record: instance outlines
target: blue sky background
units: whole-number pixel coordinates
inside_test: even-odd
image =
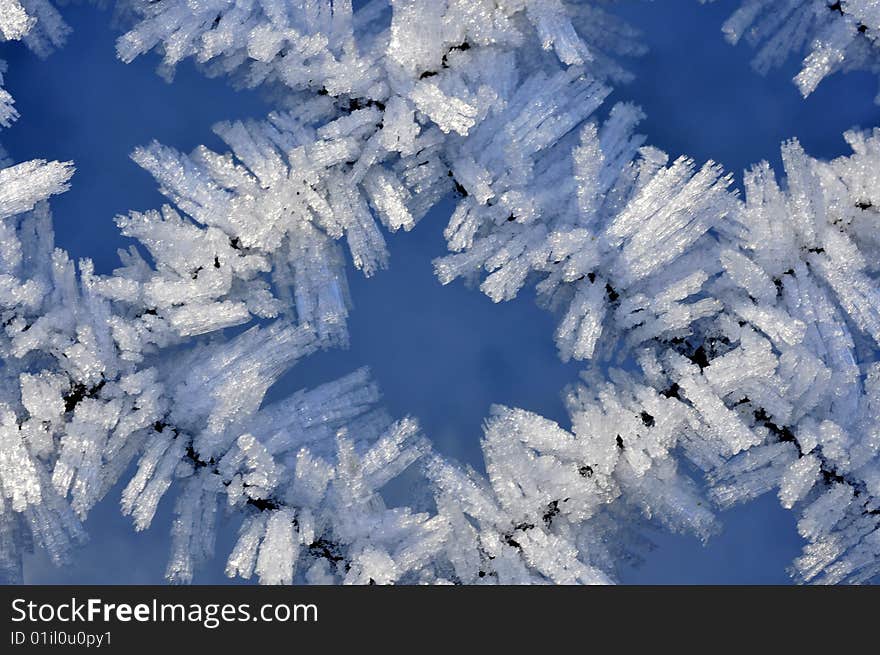
[[[481,422],[493,402],[519,406],[567,424],[559,391],[577,378],[578,366],[559,362],[552,339],[554,319],[534,306],[530,293],[500,306],[459,284],[441,287],[432,274],[431,260],[445,251],[441,233],[452,207],[447,202],[433,210],[412,233],[388,236],[392,266],[369,281],[351,270],[350,281],[355,307],[350,319],[351,349],[317,354],[295,368],[270,392],[274,395],[319,384],[366,364],[371,367],[393,416],[414,415],[443,453],[478,465]],[[6,85],[23,117],[0,137],[15,162],[35,158],[74,160],[77,168],[71,190],[53,200],[57,243],[76,257],[92,257],[99,272],[109,273],[117,262],[116,248],[126,245],[112,219],[117,213],[158,207],[163,201],[152,178],[127,157],[134,147],[154,139],[187,151],[199,144],[222,148],[209,128],[215,121],[262,116],[270,109],[256,93],[235,92],[222,80],[208,80],[187,61],[169,86],[154,73],[158,57],[146,56],[127,66],[116,60],[109,14],[85,5],[61,8],[74,31],[64,49],[42,62],[18,43],[0,45],[0,56],[10,63]],[[872,103],[877,82],[866,74],[835,75],[804,101],[790,81],[799,68],[797,60],[763,78],[752,71],[748,46],[731,47],[723,40],[719,27],[738,2],[721,0],[705,7],[693,0],[621,0],[615,11],[642,30],[650,53],[628,63],[637,80],[616,90],[612,100],[634,100],[649,114],[641,129],[653,144],[675,156],[688,153],[700,163],[711,158],[734,172],[740,185],[742,169],[763,158],[780,168],[779,143],[796,135],[813,156],[832,157],[847,153],[841,133],[852,126],[880,125],[880,110]],[[622,570],[622,582],[653,584],[788,583],[785,568],[801,549],[792,514],[780,508],[773,493],[753,503],[721,514],[726,529],[704,547],[694,538],[657,533],[654,548],[642,565]],[[27,583],[161,583],[167,559],[172,496],[163,500],[152,528],[138,535],[118,510],[119,486],[93,512],[86,526],[93,540],[66,569],[55,569],[38,553],[26,562]],[[218,538],[217,556],[195,580],[200,583],[224,583],[223,563],[235,539],[234,526]]]

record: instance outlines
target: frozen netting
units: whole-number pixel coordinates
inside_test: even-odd
[[[719,165],[670,158],[635,133],[642,111],[624,102],[598,113],[615,82],[628,78],[614,58],[639,52],[636,35],[593,4],[555,0],[367,2],[354,11],[350,2],[163,2],[130,4],[136,22],[117,44],[123,61],[157,48],[165,73],[190,56],[212,73],[270,91],[278,106],[265,120],[216,124],[226,152],[199,147],[187,155],[155,142],[136,149],[132,158],[154,176],[171,205],[117,217],[121,231],[136,240],[111,275],[97,275],[88,259],[75,264],[54,246],[45,198],[66,188],[70,165],[32,161],[0,170],[0,357],[0,539],[4,576],[19,579],[21,552],[43,546],[59,562],[84,535],[79,522],[130,468],[121,504],[137,530],[148,528],[165,496],[176,495],[168,580],[187,583],[214,551],[216,531],[232,520],[240,531],[225,573],[266,583],[606,583],[644,550],[647,523],[706,539],[719,529],[712,510],[777,489],[781,504],[798,512],[806,548],[792,569],[801,582],[862,582],[880,573],[880,399],[878,255],[880,132],[849,132],[853,155],[828,162],[814,160],[794,141],[783,145],[785,177],[781,184],[765,162],[747,171],[742,200]],[[539,302],[559,316],[555,337],[561,359],[583,361],[581,381],[564,391],[570,428],[519,408],[493,407],[484,427],[485,475],[438,455],[413,418],[391,420],[366,369],[267,403],[268,389],[304,356],[348,343],[345,259],[369,276],[389,261],[384,231],[413,230],[432,206],[452,193],[458,201],[445,232],[449,253],[433,262],[440,281],[467,280],[499,303],[534,285]],[[871,3],[789,3],[781,16],[808,31],[822,21],[868,20]],[[828,54],[841,43],[825,39],[822,75],[858,57]],[[386,485],[396,478],[410,490],[408,506],[386,503]],[[0,22],[12,35],[19,6],[6,2]],[[765,3],[751,2],[747,21],[757,17]],[[870,45],[867,21],[854,42]]]
[[[793,80],[804,97],[813,92],[822,80],[833,73],[862,70],[880,75],[880,51],[877,40],[880,35],[880,5],[874,0],[741,0],[740,6],[725,22],[722,29],[727,40],[734,44],[743,39],[758,50],[752,64],[761,74],[784,63],[789,57],[806,53],[801,70]],[[715,0],[699,0],[710,3]],[[880,102],[880,93],[875,101]]]

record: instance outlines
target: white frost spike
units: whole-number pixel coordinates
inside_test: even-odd
[[[431,118],[444,133],[455,132],[463,136],[467,135],[469,130],[476,124],[477,108],[465,101],[445,95],[437,85],[430,82],[420,82],[413,90],[410,95],[417,109],[423,112]]]
[[[56,194],[66,191],[69,187],[67,183],[74,171],[71,162],[47,162],[43,160],[34,160],[0,169],[0,219],[27,211],[33,208],[36,203]]]
[[[740,252],[732,249],[726,249],[720,253],[721,263],[728,275],[752,297],[759,301],[769,303],[775,301],[777,292],[771,279],[760,267]]]
[[[208,459],[218,453],[220,435],[233,421],[241,420],[257,411],[267,390],[282,373],[298,359],[314,349],[313,334],[306,328],[295,328],[275,323],[266,328],[254,327],[238,336],[230,343],[205,349],[190,354],[201,365],[182,372],[184,377],[175,387],[176,402],[171,414],[175,424],[205,430],[197,439],[196,450]],[[201,420],[207,421],[202,429]]]
[[[41,485],[35,464],[27,450],[26,444],[15,420],[15,415],[7,408],[0,404],[0,484],[4,497],[10,500],[13,511],[22,512],[30,505],[39,504],[42,498]]]
[[[556,330],[556,339],[562,360],[567,361],[573,358],[579,360],[588,359],[592,357],[601,334],[606,311],[605,298],[606,291],[601,284],[581,284],[576,291],[566,313]]]
[[[781,503],[786,509],[791,509],[795,503],[803,499],[820,477],[820,460],[814,455],[806,455],[793,462],[785,472],[780,483],[779,495]]]
[[[291,486],[290,496],[292,501],[307,506],[317,505],[321,500],[329,483],[333,479],[334,473],[332,465],[314,456],[305,448],[297,452],[294,477]]]
[[[122,492],[122,514],[133,516],[136,529],[141,530],[149,527],[159,502],[170,486],[173,473],[185,451],[185,438],[181,437],[175,438],[169,435],[155,439],[140,460],[137,473]]]
[[[761,438],[745,425],[737,415],[725,406],[723,402],[711,389],[702,376],[694,376],[681,380],[679,383],[687,399],[692,402],[709,429],[724,446],[727,455],[734,455],[750,447],[761,443]]]
[[[853,489],[847,484],[834,484],[807,507],[798,523],[798,531],[804,538],[816,540],[830,532],[835,525],[843,518],[853,498]]]
[[[240,475],[242,485],[246,487],[245,491],[251,498],[264,498],[272,492],[279,482],[279,476],[280,472],[272,456],[260,442],[252,434],[243,434],[236,441],[236,448],[229,451],[219,464],[218,469],[221,475],[226,479],[230,480],[237,475],[240,467],[244,473]]]
[[[726,191],[733,179],[729,176],[723,176],[721,167],[709,161],[694,175],[692,159],[680,158],[669,169],[661,171],[643,188],[639,196],[607,227],[606,236],[610,244],[622,244],[622,252],[613,270],[625,284],[641,279],[680,256],[708,230],[725,216],[731,207]]]
[[[225,572],[228,577],[239,576],[243,578],[250,578],[253,574],[260,543],[265,532],[267,518],[265,512],[245,518],[239,530],[239,538],[233,550],[230,554],[226,565]]]
[[[26,35],[36,21],[32,16],[29,16],[24,7],[16,0],[3,0],[0,4],[0,36],[4,40],[16,40],[21,38]]]
[[[353,559],[352,568],[346,578],[346,583],[353,584],[390,584],[399,577],[394,561],[388,553],[375,548],[367,548]]]
[[[740,453],[713,473],[713,482],[715,486],[712,491],[712,495],[721,506],[729,506],[735,503],[756,498],[777,486],[785,472],[797,459],[796,449],[789,443],[782,442],[757,446],[745,452]]]
[[[65,23],[57,9],[47,0],[3,0],[2,12],[5,20],[11,19],[16,23],[12,30],[13,35],[5,38],[21,38],[27,46],[37,55],[41,57],[46,57],[56,49],[64,45],[71,28]],[[16,9],[16,5],[23,7],[30,18],[29,25],[23,25],[20,21],[20,15]],[[5,34],[5,30],[0,26],[0,31]],[[7,14],[11,11],[12,17]]]
[[[291,510],[282,509],[273,512],[266,523],[265,533],[261,544],[255,568],[255,572],[259,577],[262,584],[276,585],[281,584],[292,584],[295,566],[300,545],[294,540],[295,530],[293,525],[294,515]]]
[[[527,12],[530,19],[535,24],[544,49],[553,48],[563,63],[570,65],[578,65],[590,60],[592,56],[586,46],[576,33],[566,13],[561,0],[530,0],[527,4]]]
[[[210,476],[194,475],[184,485],[175,507],[176,516],[172,529],[172,539],[171,554],[166,571],[166,578],[173,583],[191,583],[196,566],[213,555],[217,514],[217,490],[209,488],[212,482]]]

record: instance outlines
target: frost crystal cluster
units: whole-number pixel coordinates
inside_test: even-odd
[[[880,75],[880,6],[877,0],[741,0],[740,6],[723,25],[723,31],[728,41],[735,44],[744,39],[759,50],[752,63],[758,71],[764,73],[786,61],[792,55],[806,53],[801,70],[794,80],[801,93],[806,96],[813,92],[824,78],[831,74],[842,71],[863,70]],[[876,101],[880,104],[880,91]],[[710,3],[715,0],[699,0]]]
[[[374,0],[356,8],[344,1],[163,0],[126,6],[131,25],[117,43],[123,62],[157,48],[166,76],[186,57],[242,86],[264,88],[278,104],[265,120],[216,124],[214,130],[228,148],[184,153],[155,142],[136,149],[132,158],[154,176],[169,205],[116,217],[121,232],[137,241],[109,276],[55,248],[46,198],[65,189],[72,165],[33,161],[0,170],[0,565],[7,579],[21,579],[21,553],[40,546],[60,563],[85,536],[81,521],[118,481],[126,482],[120,504],[138,531],[150,526],[160,501],[176,496],[168,580],[186,583],[212,554],[217,530],[230,522],[239,530],[225,573],[266,583],[608,583],[621,562],[640,556],[647,522],[707,539],[720,528],[712,510],[775,490],[783,506],[796,510],[806,547],[791,569],[796,580],[823,583],[867,581],[880,572],[880,296],[880,131],[849,132],[852,155],[828,162],[810,158],[795,140],[783,145],[784,178],[762,162],[746,172],[744,198],[731,190],[732,178],[717,165],[670,158],[635,133],[642,111],[626,102],[604,107],[612,85],[630,77],[617,59],[642,52],[636,34],[595,3],[552,0]],[[438,454],[413,418],[387,417],[367,370],[265,403],[268,389],[304,356],[348,343],[346,257],[367,277],[388,264],[387,232],[411,229],[449,193],[459,198],[445,232],[449,252],[433,261],[441,283],[462,278],[499,303],[532,286],[540,303],[559,316],[555,337],[561,359],[583,361],[581,382],[563,391],[571,429],[522,409],[496,405],[484,425],[485,475]],[[771,39],[758,56],[762,66],[814,39],[800,84],[808,92],[827,73],[851,66],[872,67],[875,2],[786,1],[782,14],[751,0],[729,22],[727,32]],[[64,33],[56,13],[45,2],[2,0],[0,30],[5,38],[30,38],[38,54]],[[411,490],[409,506],[389,507],[382,489],[401,474]]]

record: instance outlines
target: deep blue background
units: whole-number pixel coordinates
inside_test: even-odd
[[[388,236],[392,267],[369,281],[351,270],[350,278],[355,307],[351,317],[351,350],[318,354],[294,369],[271,391],[272,395],[322,383],[364,364],[371,366],[394,416],[415,415],[442,452],[479,466],[480,424],[492,402],[522,407],[567,424],[559,390],[577,379],[578,366],[560,364],[552,341],[553,319],[535,307],[529,294],[499,306],[458,284],[442,288],[432,274],[431,259],[445,251],[441,232],[452,206],[447,204],[434,210],[412,233]],[[116,248],[126,245],[112,220],[115,214],[158,207],[163,201],[151,177],[127,158],[134,147],[154,139],[187,151],[199,144],[222,147],[209,128],[217,120],[262,116],[270,109],[255,92],[235,92],[222,80],[208,80],[186,62],[169,86],[154,73],[157,57],[146,56],[127,66],[116,60],[108,14],[87,6],[61,9],[74,31],[65,49],[42,62],[18,44],[4,44],[0,52],[10,65],[6,85],[23,117],[0,137],[15,162],[35,158],[75,160],[77,171],[70,191],[53,200],[57,243],[76,257],[92,257],[99,272],[107,273],[117,264]],[[877,126],[880,112],[872,103],[876,83],[868,75],[852,74],[827,79],[808,100],[803,100],[790,80],[798,70],[797,60],[763,78],[750,70],[750,49],[724,43],[719,25],[737,3],[725,0],[704,7],[693,0],[623,0],[615,10],[643,32],[650,54],[628,63],[637,80],[615,91],[613,99],[637,101],[649,115],[642,127],[650,142],[674,155],[689,154],[699,162],[714,158],[738,175],[750,164],[764,158],[779,168],[779,142],[797,135],[811,154],[829,158],[847,152],[840,133],[853,126]],[[692,537],[657,534],[656,548],[641,566],[622,571],[623,583],[787,583],[785,568],[801,548],[792,517],[771,494],[750,505],[721,514],[726,531],[704,547]],[[164,499],[152,528],[137,536],[118,511],[119,487],[95,509],[87,524],[93,540],[64,571],[52,567],[41,554],[28,559],[25,580],[32,583],[161,583],[167,556],[171,498]],[[223,583],[222,565],[235,537],[231,528],[218,541],[218,555],[195,582]]]

